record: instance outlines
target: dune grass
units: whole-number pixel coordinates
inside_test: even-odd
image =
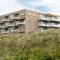
[[[18,33],[12,34],[6,34],[0,35],[0,60],[60,60],[60,30],[55,29],[57,30],[52,29],[51,30],[47,30],[44,32],[38,32],[28,33],[22,34]]]

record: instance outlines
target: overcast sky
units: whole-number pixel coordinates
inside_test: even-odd
[[[0,15],[8,13],[15,11],[21,10],[24,9],[30,9],[36,11],[47,13],[59,14],[60,16],[60,0],[0,0]]]

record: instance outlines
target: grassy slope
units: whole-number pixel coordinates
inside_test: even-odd
[[[2,35],[0,35],[0,60],[58,60],[59,59],[60,60],[60,30],[55,30],[51,29],[53,30],[48,30],[44,32],[38,32],[27,34],[22,35],[24,34],[17,34],[19,33],[15,34],[10,34],[6,35],[8,34]]]

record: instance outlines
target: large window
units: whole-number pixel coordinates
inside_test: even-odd
[[[20,22],[24,22],[24,19],[20,19]]]
[[[16,17],[19,16],[19,13],[17,13],[13,15]]]
[[[5,19],[8,19],[9,17],[10,16],[5,16]]]
[[[14,30],[18,30],[19,26],[15,26],[14,29]]]
[[[1,26],[5,24],[4,23],[0,23]]]
[[[8,31],[8,28],[5,28],[5,31]]]

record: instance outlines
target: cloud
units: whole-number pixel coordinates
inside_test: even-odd
[[[59,14],[60,16],[60,0],[0,0],[0,15],[3,14],[10,12],[12,12],[18,10],[25,9],[29,9],[41,12],[48,13]]]
[[[29,8],[37,11],[49,13],[59,14],[60,16],[60,0],[22,0],[23,1],[23,5],[24,4]],[[22,1],[20,0],[18,0],[20,1]],[[43,7],[43,8],[42,9],[42,7]]]
[[[17,0],[0,0],[0,15],[4,14],[18,10],[20,10],[26,8],[26,6],[24,6],[24,5],[20,3],[19,5],[16,1]]]
[[[45,0],[42,0],[42,4],[47,7],[49,7],[50,12],[49,10],[50,13],[59,14],[60,16],[60,0],[46,0],[46,3]]]

